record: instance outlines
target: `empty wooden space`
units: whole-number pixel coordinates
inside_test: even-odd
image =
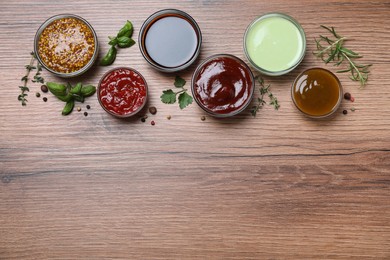
[[[155,0],[133,1],[39,1],[22,0],[0,2],[0,82],[0,259],[390,259],[390,1],[260,1],[256,0],[234,1],[159,1]],[[82,16],[92,24],[98,35],[101,58],[108,50],[108,36],[113,36],[127,20],[131,20],[135,26],[134,38],[137,44],[129,49],[120,49],[115,63],[109,67],[95,66],[82,77],[71,79],[71,84],[80,81],[96,86],[104,73],[114,67],[127,66],[138,70],[145,78],[149,86],[149,106],[155,106],[159,112],[142,123],[139,116],[128,120],[115,119],[101,108],[95,95],[79,106],[83,111],[61,116],[63,104],[50,94],[45,94],[47,102],[35,96],[41,85],[31,83],[27,106],[23,108],[17,98],[25,65],[29,63],[35,32],[48,17],[61,13],[71,13]],[[277,77],[262,76],[279,100],[281,107],[278,112],[266,105],[254,119],[248,110],[234,118],[219,120],[206,115],[205,122],[200,119],[205,113],[194,103],[182,111],[177,105],[167,105],[160,102],[161,91],[172,87],[176,75],[183,77],[189,89],[192,74],[199,62],[214,54],[223,53],[233,54],[246,61],[243,49],[243,34],[249,23],[259,15],[274,11],[288,14],[299,20],[307,36],[307,51],[303,62],[289,74]],[[373,64],[367,86],[363,90],[345,74],[337,74],[345,91],[351,92],[356,100],[352,103],[345,100],[334,118],[320,121],[307,118],[298,112],[291,100],[290,87],[296,76],[306,68],[321,67],[335,72],[337,68],[325,64],[311,53],[316,49],[314,38],[326,32],[319,25],[335,26],[340,35],[349,37],[346,46],[364,55],[360,62]],[[202,31],[203,41],[200,57],[191,67],[177,74],[158,73],[143,58],[138,47],[138,33],[143,22],[149,15],[163,8],[176,8],[189,13],[198,23]],[[44,71],[45,81],[67,82]],[[86,118],[83,114],[88,103],[91,107]],[[344,109],[350,110],[346,116],[341,113]]]

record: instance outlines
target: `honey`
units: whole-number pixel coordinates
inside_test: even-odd
[[[341,84],[337,77],[330,71],[320,68],[311,68],[301,73],[295,80],[292,87],[292,97],[295,104],[298,109],[305,114],[312,117],[326,117],[336,111],[340,104],[342,99],[342,89]]]

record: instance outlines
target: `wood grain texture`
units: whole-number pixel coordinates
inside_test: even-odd
[[[85,1],[24,1],[0,2],[0,82],[0,259],[390,259],[390,35],[390,1],[249,1]],[[278,112],[267,106],[253,119],[248,111],[232,119],[218,120],[209,117],[201,122],[202,110],[194,104],[182,111],[175,105],[163,105],[159,99],[162,89],[171,88],[175,75],[159,73],[146,64],[137,46],[127,49],[121,49],[113,66],[130,66],[141,72],[147,80],[150,90],[149,104],[157,107],[158,113],[143,124],[138,118],[127,120],[115,119],[102,110],[94,96],[85,103],[92,106],[87,118],[76,112],[66,117],[61,116],[62,104],[49,95],[47,104],[34,96],[39,85],[31,85],[28,106],[23,108],[17,100],[19,80],[24,75],[36,30],[45,19],[58,13],[73,13],[82,16],[94,26],[100,41],[100,57],[108,50],[107,36],[113,35],[128,18],[135,24],[135,40],[143,21],[152,13],[162,8],[177,8],[187,12],[195,18],[202,30],[204,42],[198,62],[215,53],[229,53],[244,59],[242,40],[245,28],[256,16],[273,11],[284,12],[296,18],[304,28],[308,41],[307,55],[299,67],[287,75],[279,77],[264,77],[282,104]],[[316,121],[301,116],[293,106],[290,95],[290,84],[301,71],[310,67],[323,67],[336,71],[333,67],[325,65],[311,54],[315,47],[313,38],[322,32],[320,24],[335,26],[341,34],[351,38],[347,45],[364,55],[362,62],[374,64],[367,88],[361,89],[344,74],[339,75],[344,88],[356,97],[355,103],[344,102],[336,117],[330,120]],[[109,68],[94,66],[85,76],[71,80],[95,84]],[[189,82],[196,65],[179,74]],[[340,113],[353,106],[359,109],[345,116]],[[45,71],[43,76],[49,81],[60,81]],[[150,120],[156,120],[156,126],[149,125]]]

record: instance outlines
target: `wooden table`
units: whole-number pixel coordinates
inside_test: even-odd
[[[0,105],[0,259],[320,259],[390,259],[390,1],[165,1],[150,0],[146,1],[29,1],[2,1],[0,21],[1,90]],[[84,77],[70,80],[96,84],[108,69],[119,66],[130,66],[141,72],[147,80],[150,90],[149,106],[156,106],[159,112],[142,123],[139,117],[129,120],[119,120],[108,115],[99,105],[95,95],[81,105],[82,112],[75,111],[69,116],[60,116],[63,104],[48,93],[46,103],[35,96],[41,85],[31,83],[27,106],[23,108],[17,98],[25,65],[29,62],[36,30],[45,19],[58,13],[75,13],[87,19],[96,30],[100,43],[100,58],[108,49],[107,36],[114,35],[128,18],[135,24],[135,41],[143,21],[152,13],[163,8],[176,8],[187,12],[195,18],[202,30],[204,42],[198,62],[213,54],[230,53],[245,60],[242,45],[244,29],[256,16],[273,11],[288,13],[299,21],[307,34],[307,54],[300,66],[288,75],[277,77],[263,76],[282,105],[278,112],[266,105],[254,119],[248,111],[231,119],[219,120],[207,116],[204,122],[199,118],[205,114],[195,103],[181,111],[177,105],[163,105],[159,97],[164,89],[172,88],[175,74],[163,74],[152,69],[143,58],[137,46],[120,50],[114,65],[107,67],[94,66]],[[322,67],[336,71],[332,65],[326,65],[311,53],[315,49],[314,38],[324,32],[320,24],[335,26],[341,35],[351,37],[346,46],[363,54],[362,63],[374,63],[368,85],[363,90],[345,74],[338,74],[345,90],[351,92],[356,100],[352,103],[344,100],[334,119],[317,121],[303,117],[292,104],[289,86],[299,73],[308,67]],[[189,83],[197,63],[179,74]],[[43,76],[47,81],[66,82],[44,71]],[[88,116],[83,115],[87,104],[91,105]],[[343,109],[349,110],[348,116],[341,113]]]

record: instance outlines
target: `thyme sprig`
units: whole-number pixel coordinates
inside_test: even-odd
[[[320,39],[315,39],[317,50],[313,54],[320,58],[326,63],[334,62],[334,66],[340,66],[346,60],[349,64],[348,68],[336,71],[339,73],[351,72],[350,78],[354,81],[359,81],[362,88],[365,86],[368,80],[369,68],[373,64],[364,65],[356,63],[355,60],[357,58],[361,58],[362,56],[356,52],[344,47],[344,43],[347,39],[347,37],[342,37],[336,32],[334,27],[328,27],[321,25],[321,27],[325,29],[333,35],[333,39],[323,35],[319,35]],[[321,43],[325,42],[325,43],[329,45],[325,46]]]
[[[29,88],[27,86],[28,78],[30,73],[35,67],[33,66],[35,61],[35,56],[34,52],[31,52],[30,55],[32,56],[29,64],[25,66],[26,70],[26,74],[21,78],[22,83],[23,81],[23,86],[19,86],[21,93],[18,97],[18,100],[21,102],[22,106],[26,106],[27,104],[27,98],[25,98],[29,95],[25,92],[29,92]]]
[[[42,66],[38,61],[37,64],[36,68],[37,70],[35,76],[34,74],[34,79],[31,81],[34,83],[42,83],[43,85],[44,81],[44,78],[41,76]]]
[[[257,112],[267,103],[264,99],[264,96],[268,95],[270,102],[269,100],[269,105],[273,106],[275,110],[278,110],[280,106],[277,99],[270,90],[271,85],[269,84],[265,86],[263,78],[257,75],[255,79],[259,82],[260,86],[259,91],[260,95],[257,99],[257,104],[252,107],[250,111],[253,117],[256,117]]]
[[[36,73],[31,81],[31,82],[36,83],[44,83],[44,78],[41,76],[42,66],[37,59],[35,53],[31,51],[30,56],[31,54],[31,59],[29,64],[25,66],[26,70],[26,74],[20,79],[23,83],[23,85],[19,87],[22,93],[18,95],[18,99],[21,103],[23,107],[27,105],[27,96],[29,95],[26,93],[30,91],[27,85],[27,84],[29,80],[29,76],[32,71],[36,69]],[[36,66],[34,66],[35,62],[36,60]]]

